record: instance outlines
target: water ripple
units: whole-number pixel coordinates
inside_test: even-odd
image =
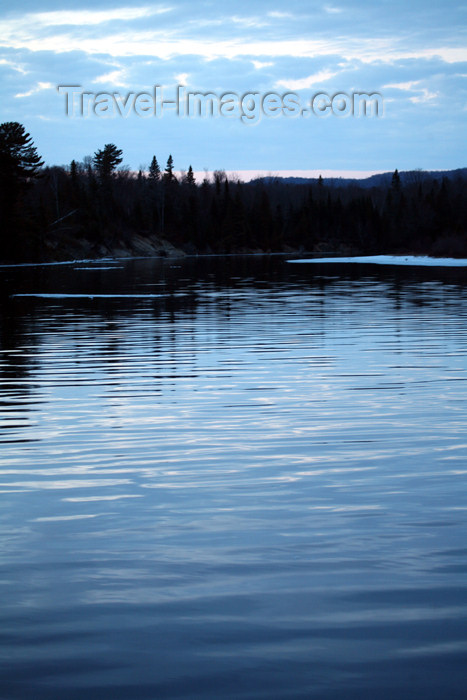
[[[6,664],[0,675],[0,694],[10,700],[80,698],[265,698],[461,698],[465,680],[467,612],[465,535],[467,523],[467,395],[467,294],[462,269],[362,268],[324,275],[278,259],[237,259],[222,260],[128,261],[117,266],[63,267],[9,270],[16,284],[3,297],[0,360],[0,523],[1,654]],[[145,287],[157,287],[158,293],[139,293]]]

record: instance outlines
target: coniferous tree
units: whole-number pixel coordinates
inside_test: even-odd
[[[8,175],[19,180],[23,180],[37,176],[41,167],[43,166],[43,162],[38,154],[31,137],[20,123],[16,122],[5,122],[0,125],[0,170],[2,174]]]
[[[114,172],[116,168],[122,161],[122,150],[118,149],[114,144],[106,144],[103,149],[96,151],[93,158],[93,164],[102,182],[103,181],[108,180]]]
[[[173,173],[173,159],[172,155],[169,155],[166,166],[165,171],[165,177],[169,182],[173,180],[175,177]]]
[[[396,192],[400,192],[401,186],[401,181],[398,169],[396,169],[393,174],[392,177],[391,182],[391,186],[392,190]]]
[[[156,156],[154,155],[151,162],[149,169],[149,179],[152,181],[157,182],[159,181],[161,177],[161,173],[159,165]]]
[[[77,181],[78,177],[78,169],[76,161],[73,159],[70,164],[70,175],[72,184],[75,185]]]
[[[195,179],[192,167],[190,164],[186,177],[186,183],[191,186],[191,185],[195,185]]]
[[[19,201],[34,178],[39,175],[43,162],[38,154],[30,135],[19,122],[5,122],[0,125],[0,219],[3,231],[10,233],[14,228],[21,233],[17,238],[9,236],[0,242],[0,257],[13,258],[21,258],[23,245],[22,238],[29,225],[25,225],[25,215],[23,209],[19,207]],[[27,240],[24,248],[27,249]]]

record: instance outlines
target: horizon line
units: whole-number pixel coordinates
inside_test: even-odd
[[[245,182],[264,177],[273,178],[285,178],[294,177],[312,179],[318,179],[320,175],[324,178],[341,178],[364,179],[373,175],[389,172],[385,170],[370,170],[366,171],[352,170],[332,170],[328,169],[320,170],[315,169],[313,170],[300,169],[280,170],[263,169],[251,170],[229,170],[217,169],[213,170],[194,171],[195,177],[203,179],[206,176],[212,176],[214,172],[224,172],[229,179],[237,178]]]
[[[236,179],[246,182],[259,178],[292,178],[317,179],[321,176],[325,179],[351,179],[362,180],[377,175],[393,173],[395,169],[366,170],[336,170],[326,169],[320,170],[316,169],[312,170],[259,170],[227,170],[221,169],[211,170],[205,169],[203,170],[194,170],[193,173],[196,179],[201,181],[207,176],[210,180],[215,172],[225,173],[228,179]],[[407,170],[397,169],[399,173],[420,171],[428,173],[445,172],[462,169],[462,167],[457,168],[436,168],[428,170],[420,168],[415,168]],[[178,171],[181,176],[188,171],[182,169]]]

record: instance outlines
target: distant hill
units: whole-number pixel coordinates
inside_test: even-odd
[[[403,185],[427,181],[428,180],[441,180],[445,178],[452,180],[459,178],[467,179],[467,168],[460,168],[455,170],[435,171],[416,170],[408,171],[399,171],[400,178]],[[345,187],[351,185],[366,189],[376,187],[387,187],[391,182],[393,172],[387,172],[374,175],[364,179],[350,178],[323,178],[323,184],[332,187]],[[289,177],[278,177],[266,176],[268,177],[258,178],[251,182],[272,182],[278,180],[284,184],[299,185],[316,183],[319,178]]]

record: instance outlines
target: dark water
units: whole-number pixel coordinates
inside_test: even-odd
[[[166,261],[149,260],[1,269],[0,438],[0,700],[89,700],[317,698],[329,699],[461,699],[467,692],[467,269],[289,265],[279,257]]]

